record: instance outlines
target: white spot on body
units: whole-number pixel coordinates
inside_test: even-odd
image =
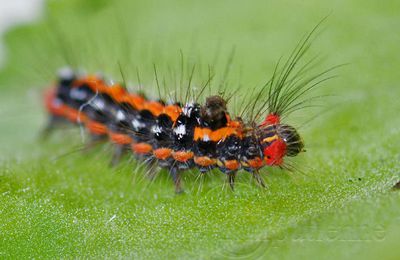
[[[181,124],[183,125],[179,125],[178,127],[174,128],[174,134],[178,136],[178,139],[181,139],[186,133],[186,129],[185,125]]]
[[[125,113],[121,110],[118,110],[116,114],[116,116],[117,120],[122,121],[126,119]]]
[[[96,108],[98,110],[104,110],[105,106],[104,100],[99,98],[95,98],[92,103],[92,106]]]
[[[145,126],[145,124],[141,122],[137,119],[133,119],[131,122],[134,129],[137,130],[140,128],[144,128]]]
[[[162,131],[162,130],[158,125],[154,125],[152,128],[152,132],[156,134],[163,132]]]
[[[207,142],[210,141],[210,138],[206,133],[203,137],[203,141]]]
[[[78,100],[85,100],[87,97],[87,93],[85,93],[85,92],[78,88],[73,88],[70,93],[70,97],[73,99]]]

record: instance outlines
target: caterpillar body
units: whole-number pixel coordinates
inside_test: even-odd
[[[227,101],[218,95],[208,97],[202,104],[196,101],[183,103],[149,99],[141,94],[129,92],[122,84],[107,84],[101,77],[92,75],[79,75],[71,69],[62,69],[56,84],[46,92],[45,105],[50,117],[48,130],[53,128],[60,122],[68,121],[83,126],[93,139],[108,139],[117,147],[111,163],[115,164],[124,151],[131,150],[136,157],[150,163],[155,163],[168,170],[175,184],[175,192],[181,192],[181,172],[196,167],[202,174],[215,168],[227,175],[228,181],[233,190],[236,173],[241,170],[251,173],[260,186],[266,187],[258,171],[263,167],[283,166],[285,157],[297,156],[303,149],[304,145],[302,139],[294,127],[281,123],[281,116],[297,109],[303,104],[299,97],[328,78],[321,79],[329,70],[305,78],[300,72],[307,70],[311,63],[307,63],[294,72],[297,64],[309,47],[310,34],[298,45],[282,68],[276,69],[271,79],[257,95],[253,102],[247,106],[253,109],[260,108],[257,114],[266,113],[258,123],[255,116],[247,120],[239,117],[234,117],[227,111]]]

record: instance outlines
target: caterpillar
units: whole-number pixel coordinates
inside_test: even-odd
[[[234,189],[235,177],[238,171],[242,170],[250,173],[262,188],[265,184],[259,170],[264,167],[283,167],[286,157],[293,157],[304,151],[304,143],[299,133],[293,126],[281,122],[282,117],[302,107],[304,103],[303,95],[327,79],[326,75],[330,69],[307,77],[303,75],[314,63],[308,62],[299,67],[298,63],[310,47],[311,32],[295,48],[282,67],[277,65],[271,78],[260,91],[256,92],[253,99],[245,107],[249,115],[246,119],[239,116],[232,116],[227,109],[227,101],[220,95],[208,96],[202,104],[194,100],[181,103],[174,101],[168,102],[161,100],[147,98],[144,94],[128,92],[124,84],[107,84],[102,77],[94,75],[82,75],[71,69],[62,69],[54,86],[47,90],[45,96],[45,105],[50,118],[46,131],[53,129],[61,123],[69,122],[83,127],[89,134],[93,140],[108,140],[116,147],[111,164],[116,164],[124,152],[132,151],[136,158],[150,164],[154,164],[167,169],[175,184],[175,192],[180,194],[183,190],[181,184],[181,173],[195,167],[203,174],[215,168],[226,175],[230,187]]]

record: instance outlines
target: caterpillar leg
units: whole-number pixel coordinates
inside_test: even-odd
[[[235,172],[231,172],[227,173],[227,180],[229,184],[232,191],[234,191],[235,180],[236,174],[236,170]]]
[[[175,192],[176,194],[180,194],[184,192],[181,186],[181,177],[180,173],[176,167],[172,167],[171,169],[170,167],[169,173],[174,182],[175,186]]]
[[[252,172],[252,175],[255,180],[260,187],[265,188],[266,188],[266,187],[265,183],[263,179],[260,175],[259,171],[256,171]]]

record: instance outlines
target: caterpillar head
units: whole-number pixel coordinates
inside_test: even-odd
[[[295,128],[289,125],[281,124],[278,116],[274,115],[269,115],[266,120],[261,126],[261,143],[265,164],[272,166],[279,166],[283,164],[283,159],[286,155],[292,157],[297,155],[304,150],[304,144],[302,139]]]

